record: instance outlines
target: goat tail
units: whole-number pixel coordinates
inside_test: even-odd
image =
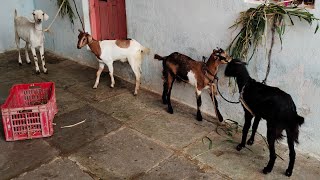
[[[300,127],[304,122],[304,118],[298,115],[297,115],[295,119],[295,121]]]
[[[299,139],[299,128],[304,122],[304,118],[298,115],[295,115],[297,116],[293,119],[294,123],[292,123],[292,124],[289,128],[287,132],[288,139],[289,138],[290,138],[294,140],[294,142],[298,144],[299,142],[298,137]]]
[[[18,17],[17,16],[17,10],[15,8],[14,14],[14,18]]]
[[[142,46],[141,51],[143,54],[149,54],[150,52],[150,48],[147,48]]]
[[[161,56],[157,54],[155,54],[154,57],[154,59],[157,59],[161,61],[166,59],[166,58]]]

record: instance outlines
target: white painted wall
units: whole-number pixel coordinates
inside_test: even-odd
[[[152,49],[151,55],[144,60],[143,67],[143,77],[142,86],[158,93],[162,93],[161,63],[153,59],[153,52],[162,55],[167,55],[173,52],[178,51],[196,59],[201,59],[202,55],[209,56],[213,48],[218,47],[226,48],[236,33],[229,29],[240,13],[253,5],[239,0],[203,0],[199,1],[189,0],[126,0],[128,32],[128,37],[135,39],[145,46]],[[279,87],[291,94],[298,108],[299,114],[305,117],[305,123],[301,129],[299,149],[320,157],[320,120],[320,110],[317,106],[320,99],[320,50],[317,45],[320,40],[319,34],[313,35],[314,28],[305,23],[297,20],[294,27],[287,27],[282,52],[278,40],[275,44],[272,60],[272,67],[269,78],[268,84]],[[77,34],[77,29],[81,27],[79,21],[75,18],[75,25],[71,26],[68,19],[61,19],[59,16],[52,28],[53,34],[46,35],[46,48],[57,52],[62,55],[73,58],[76,62],[98,67],[93,55],[85,49],[76,50]],[[179,101],[195,107],[196,102],[193,88],[188,85],[175,83],[173,90],[173,97]],[[257,55],[250,63],[249,68],[252,77],[260,81],[263,79],[266,69],[266,62],[263,58],[264,48]],[[227,104],[219,96],[220,109],[224,117],[233,119],[243,123],[243,111],[240,105]],[[116,63],[115,70],[117,75],[133,82],[134,76],[130,68],[127,64]],[[57,9],[54,1],[35,0],[35,6],[46,11],[52,18]],[[237,100],[239,94],[231,95],[232,88],[228,88],[228,79],[223,77],[224,66],[219,73],[221,90],[231,99]],[[203,111],[214,114],[213,108],[208,94],[203,93]],[[82,4],[86,5],[87,0],[76,0],[77,4],[82,16]],[[320,4],[316,4],[316,9],[310,11],[320,18]],[[265,133],[265,121],[261,121],[260,126],[260,132]],[[85,7],[85,18],[89,14]]]
[[[11,50],[16,48],[15,40],[14,27],[14,20],[13,22],[14,14],[14,9],[17,9],[18,15],[26,16],[27,17],[32,18],[32,13],[34,9],[34,1],[32,0],[3,0],[1,1],[2,5],[0,7],[0,53],[3,52],[7,50]],[[21,42],[21,47],[24,47],[25,44]]]

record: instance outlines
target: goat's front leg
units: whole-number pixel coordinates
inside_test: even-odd
[[[197,106],[197,119],[198,121],[202,121],[203,117],[202,119],[201,110],[200,109],[202,104],[201,95],[201,91],[196,88],[196,92]]]
[[[254,119],[253,125],[252,128],[252,133],[248,141],[247,142],[248,145],[252,145],[254,143],[254,139],[258,126],[261,119],[261,117],[257,117],[257,115]]]
[[[48,72],[48,71],[45,64],[44,50],[44,46],[42,45],[40,48],[40,54],[42,66],[43,71],[46,75]]]
[[[239,151],[243,148],[245,147],[247,136],[249,130],[251,125],[251,121],[253,117],[251,113],[244,108],[245,112],[245,122],[242,133],[242,140],[240,144],[235,148]]]
[[[25,47],[25,52],[26,60],[27,64],[31,64],[30,57],[29,59],[28,48],[29,44],[27,41]]]
[[[267,140],[269,148],[269,161],[267,165],[263,170],[263,173],[266,174],[271,172],[274,166],[275,161],[277,157],[275,151],[275,143],[276,135],[276,131],[275,127],[271,127],[267,122]]]
[[[115,82],[113,74],[114,71],[113,66],[113,62],[107,64],[109,72],[109,73],[111,79],[111,83],[110,87],[113,88],[115,84]]]
[[[95,83],[93,87],[93,89],[96,89],[98,86],[100,80],[100,76],[104,68],[105,64],[103,63],[99,63],[99,68],[96,74],[96,79]]]
[[[218,103],[216,98],[215,95],[216,93],[215,86],[211,86],[210,91],[210,93],[209,93],[214,106],[214,109],[217,117],[220,122],[224,121],[223,120],[223,118],[220,112],[218,107]]]
[[[36,56],[36,51],[34,47],[31,47],[31,49],[33,56],[35,64],[36,70],[36,74],[40,74],[40,69],[39,68],[37,54]]]

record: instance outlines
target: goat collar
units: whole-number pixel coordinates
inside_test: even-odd
[[[248,82],[248,80],[243,87],[240,93],[239,101],[240,101],[244,108],[248,111],[254,116],[255,116],[253,112],[245,101],[243,97],[245,87],[247,86]]]
[[[205,77],[209,80],[209,83],[213,84],[216,79],[217,81],[218,77],[214,74],[204,65],[203,68],[204,73]],[[210,78],[208,75],[212,76],[214,78]]]

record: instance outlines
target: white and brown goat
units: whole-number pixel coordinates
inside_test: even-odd
[[[137,95],[140,86],[141,72],[141,66],[144,54],[149,54],[150,49],[143,46],[135,40],[131,39],[125,40],[104,40],[100,41],[96,40],[89,34],[80,30],[79,31],[77,47],[79,50],[87,44],[91,50],[96,56],[99,63],[99,68],[96,75],[96,80],[93,88],[96,89],[99,83],[101,73],[103,70],[105,65],[107,65],[109,70],[109,74],[111,79],[111,87],[113,88],[115,83],[113,73],[114,72],[113,67],[113,62],[119,60],[122,62],[128,62],[130,65],[135,75],[136,80],[136,84],[135,88],[134,95]]]
[[[170,101],[172,87],[175,79],[188,83],[195,87],[196,92],[197,104],[197,120],[201,122],[202,118],[200,108],[202,103],[201,98],[201,93],[203,89],[210,88],[210,96],[213,102],[215,109],[216,114],[220,122],[222,122],[223,118],[219,111],[217,101],[215,97],[216,93],[216,89],[215,82],[219,64],[225,64],[232,59],[225,51],[220,48],[215,49],[206,63],[202,62],[196,61],[185,55],[175,52],[166,57],[162,57],[156,54],[155,54],[154,58],[163,61],[163,78],[164,78],[162,99],[164,104],[168,104],[168,112],[172,114],[173,110],[171,104],[171,99]]]

